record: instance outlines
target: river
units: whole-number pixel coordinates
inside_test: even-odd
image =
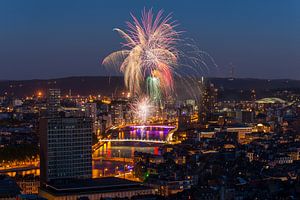
[[[93,153],[94,158],[92,163],[93,169],[92,174],[93,178],[104,177],[102,176],[121,174],[126,172],[123,171],[130,171],[133,167],[131,162],[128,160],[133,159],[135,151],[140,152],[144,152],[156,155],[160,155],[159,147],[163,144],[154,143],[150,144],[141,142],[108,142]],[[166,128],[162,126],[158,127],[137,127],[130,127],[130,129],[115,132],[114,138],[130,139],[133,138],[153,140],[165,140],[171,128],[168,127]],[[22,175],[33,174],[39,177],[40,173],[40,169],[34,169],[32,170],[27,170],[15,172],[8,172],[7,174],[14,177],[17,173]]]

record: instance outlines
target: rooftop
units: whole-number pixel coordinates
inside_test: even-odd
[[[273,104],[278,103],[283,104],[287,102],[279,98],[271,97],[269,98],[264,98],[256,101],[256,103],[263,104]]]
[[[43,185],[41,189],[50,193],[54,195],[65,195],[74,194],[81,193],[79,194],[90,193],[104,193],[111,192],[136,190],[151,189],[148,187],[144,186],[138,182],[131,181],[123,179],[112,177],[104,177],[106,178],[90,179],[68,179],[52,181],[53,182],[47,183],[44,187]]]
[[[11,178],[8,176],[4,175],[0,175],[0,198],[15,197],[19,194],[20,194],[20,189],[16,182]]]

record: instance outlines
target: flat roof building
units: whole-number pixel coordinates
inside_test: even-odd
[[[40,119],[40,124],[39,128],[40,134],[40,155],[41,185],[56,179],[64,179],[75,178],[77,179],[92,178],[92,123],[91,118],[79,117],[62,118],[58,117],[56,118],[44,118]]]
[[[156,193],[155,189],[142,185],[141,183],[118,178],[112,177],[107,177],[105,178],[91,179],[77,180],[79,179],[59,180],[51,181],[46,185],[42,186],[39,191],[39,195],[49,200],[56,200],[63,199],[76,200],[80,198],[87,198],[90,200],[98,200],[102,198],[130,198],[134,196],[143,195],[153,195]]]
[[[61,93],[60,89],[50,89],[48,90],[47,99],[47,113],[48,111],[47,115],[53,117],[58,116],[60,107],[61,106],[60,102],[61,98]]]
[[[14,180],[10,177],[6,175],[2,174],[0,174],[0,200],[12,200],[16,199],[17,195],[22,194],[20,193],[21,189],[20,188]]]

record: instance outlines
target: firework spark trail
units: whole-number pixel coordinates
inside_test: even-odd
[[[210,70],[218,70],[218,66],[212,57],[205,51],[199,49],[198,47],[192,39],[185,39],[181,41],[183,42],[177,44],[179,50],[178,53],[178,66],[172,71],[174,79],[174,86],[177,92],[179,92],[182,97],[186,99],[191,98],[195,99],[197,102],[201,100],[202,95],[203,83],[200,78],[212,72]]]
[[[130,105],[133,112],[135,118],[136,118],[143,124],[145,124],[146,123],[148,118],[153,114],[154,108],[154,107],[151,100],[147,97],[141,97],[139,98],[138,98]]]
[[[148,93],[152,101],[156,101],[160,100],[161,97],[161,93],[159,87],[160,89],[160,79],[154,76],[149,76],[147,79],[147,95]]]
[[[154,17],[152,10],[147,11],[144,9],[141,20],[140,22],[135,16],[131,15],[133,19],[133,22],[127,22],[127,30],[113,29],[118,32],[124,40],[122,44],[125,49],[120,51],[115,52],[106,57],[103,62],[104,65],[114,65],[119,64],[121,59],[120,69],[124,74],[124,80],[126,86],[132,94],[140,94],[142,91],[142,87],[143,83],[148,76],[152,76],[153,71],[157,71],[160,75],[164,77],[164,84],[160,84],[160,89],[165,92],[169,92],[173,90],[173,75],[171,71],[177,66],[178,52],[176,45],[180,33],[174,30],[176,26],[175,22],[171,21],[171,16],[169,15],[163,18],[163,11],[162,10]]]
[[[211,56],[197,47],[194,43],[194,41],[181,39],[182,32],[176,31],[175,28],[177,25],[170,15],[163,17],[163,12],[161,9],[155,17],[151,9],[147,12],[144,8],[141,20],[131,14],[133,22],[126,22],[127,30],[122,30],[118,28],[113,29],[118,32],[124,41],[121,43],[124,49],[112,53],[103,60],[103,65],[117,67],[124,75],[124,81],[126,86],[129,90],[133,97],[142,97],[135,101],[132,105],[135,114],[141,118],[145,122],[151,113],[147,111],[147,115],[144,111],[148,110],[144,103],[151,105],[152,101],[157,101],[164,97],[167,98],[173,95],[175,90],[175,81],[180,87],[184,87],[183,93],[186,93],[197,100],[201,99],[201,91],[202,85],[199,84],[200,77],[209,71],[211,65],[216,67],[217,65]],[[146,95],[150,97],[143,97]]]

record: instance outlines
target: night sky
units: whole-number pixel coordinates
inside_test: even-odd
[[[100,65],[103,58],[113,51],[120,49],[120,39],[118,34],[111,29],[116,27],[125,28],[125,21],[131,20],[130,12],[139,15],[144,7],[156,10],[163,9],[167,13],[173,12],[173,18],[179,22],[178,30],[184,31],[185,37],[193,38],[201,49],[213,56],[219,67],[219,71],[209,76],[229,76],[230,63],[232,62],[235,69],[235,75],[239,77],[272,78],[285,78],[300,79],[300,0],[253,0],[249,1],[233,0],[166,0],[162,1],[126,0],[48,0],[0,0],[0,80],[14,79],[53,78],[70,76],[99,75],[107,75],[113,73]]]

